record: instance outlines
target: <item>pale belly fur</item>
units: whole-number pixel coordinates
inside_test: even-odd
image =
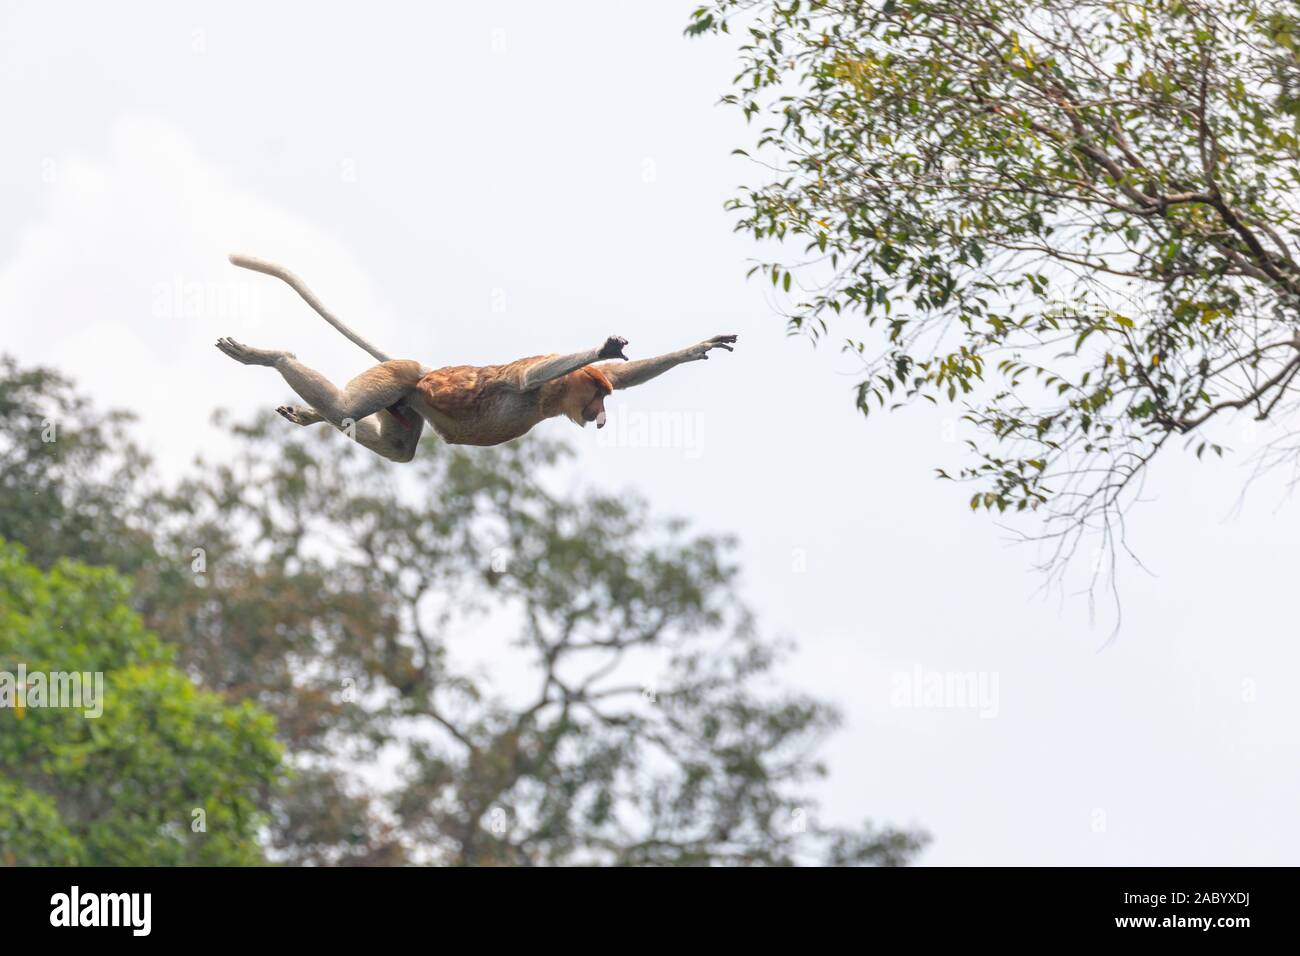
[[[406,404],[425,419],[444,441],[450,444],[488,446],[504,443],[525,434],[542,419],[535,402],[524,396],[506,394],[499,400],[481,402],[473,411],[457,409],[451,414],[437,407],[417,392],[406,399]]]

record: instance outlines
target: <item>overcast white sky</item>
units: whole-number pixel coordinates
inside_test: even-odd
[[[1103,650],[1108,624],[1090,625],[1083,600],[1041,600],[1029,554],[964,505],[970,489],[933,481],[933,467],[957,460],[940,408],[863,422],[851,406],[852,365],[833,350],[786,338],[760,283],[743,281],[751,248],[721,204],[753,171],[729,151],[748,142],[738,117],[714,104],[735,70],[727,44],[681,37],[692,3],[166,3],[66,6],[5,1],[0,16],[0,350],[71,373],[102,402],[140,413],[139,437],[171,474],[223,443],[207,420],[217,405],[245,414],[292,398],[277,375],[232,364],[210,345],[219,335],[285,349],[343,381],[369,362],[278,283],[227,266],[224,254],[238,250],[286,262],[361,333],[387,350],[433,365],[494,362],[627,336],[632,357],[656,354],[720,332],[741,332],[740,347],[617,398],[606,434],[551,421],[541,429],[576,443],[587,480],[642,492],[656,509],[741,538],[746,593],[766,630],[798,640],[788,679],[843,706],[847,724],[824,751],[833,774],[820,792],[827,818],[921,824],[936,836],[924,864],[1294,864],[1300,856],[1296,730],[1300,709],[1294,570],[1296,503],[1285,501],[1279,476],[1257,486],[1241,515],[1228,518],[1246,473],[1240,459],[1214,464],[1171,458],[1154,472],[1130,536],[1155,577],[1125,574],[1123,632]],[[996,678],[995,707],[896,707],[896,680],[917,670]],[[681,412],[694,429],[676,448],[636,448],[636,421]],[[1235,444],[1247,450],[1261,438],[1242,430]]]

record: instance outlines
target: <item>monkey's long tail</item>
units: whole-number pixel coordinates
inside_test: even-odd
[[[281,279],[297,292],[316,312],[345,337],[383,363],[393,358],[366,341],[325,308],[319,300],[296,274],[275,263],[249,256],[238,254],[229,254],[229,261],[236,266],[256,271]]]

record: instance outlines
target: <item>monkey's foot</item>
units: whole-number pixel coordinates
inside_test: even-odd
[[[283,418],[296,425],[305,426],[322,422],[323,418],[313,409],[294,406],[279,406],[274,410]]]
[[[620,336],[609,336],[598,354],[599,359],[619,358],[627,360],[627,356],[624,354],[623,349],[628,343],[627,339]]]
[[[294,354],[280,350],[265,350],[253,348],[237,342],[227,337],[223,337],[216,342],[216,347],[229,357],[244,365],[267,366],[274,366],[278,360],[285,357],[292,358]]]

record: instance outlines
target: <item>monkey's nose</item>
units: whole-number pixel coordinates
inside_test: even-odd
[[[606,413],[603,409],[598,415],[595,421],[597,428],[599,429],[604,427],[606,423]]]

